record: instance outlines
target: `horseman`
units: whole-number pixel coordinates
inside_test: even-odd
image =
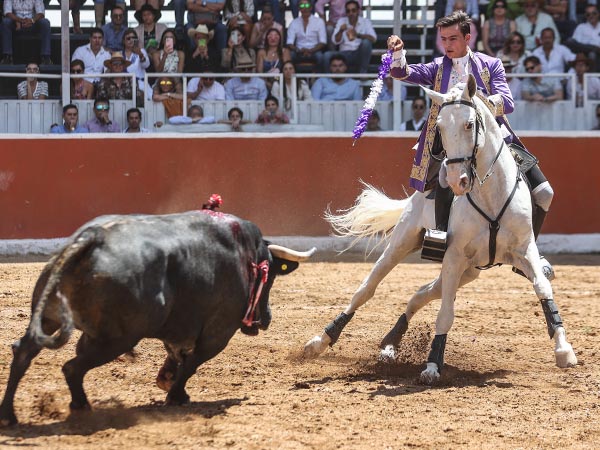
[[[461,11],[456,11],[451,14],[438,20],[437,25],[446,55],[426,64],[407,64],[403,41],[396,35],[390,36],[387,41],[388,49],[393,51],[393,61],[391,65],[390,75],[395,79],[421,85],[431,85],[435,92],[446,93],[459,83],[466,83],[469,74],[473,75],[477,83],[479,96],[494,114],[505,138],[517,160],[529,160],[531,168],[526,168],[526,177],[529,182],[535,206],[533,216],[533,230],[536,240],[553,199],[553,190],[537,164],[537,160],[525,150],[522,143],[513,131],[505,115],[514,111],[514,101],[506,80],[504,68],[500,59],[478,52],[471,51],[469,47],[471,21],[468,15]],[[426,123],[415,146],[416,152],[410,176],[410,186],[421,192],[432,190],[435,196],[436,229],[446,232],[453,194],[445,182],[445,169],[443,163],[442,146],[436,123],[440,107],[436,104],[432,104]]]

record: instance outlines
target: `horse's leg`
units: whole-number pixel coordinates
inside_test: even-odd
[[[423,203],[421,202],[421,211],[417,206],[412,210],[413,214],[408,214],[404,216],[405,221],[401,219],[394,229],[390,241],[369,274],[363,281],[353,296],[350,303],[345,310],[341,313],[327,326],[322,334],[314,337],[305,344],[304,353],[306,357],[315,357],[322,353],[328,346],[332,346],[338,339],[343,329],[352,318],[356,310],[366,303],[373,296],[378,285],[391,270],[409,254],[417,250],[421,245],[423,233],[423,228],[421,221]]]
[[[383,339],[380,345],[381,351],[380,356],[380,360],[384,362],[394,362],[397,356],[396,351],[403,336],[407,331],[409,322],[418,311],[432,301],[441,297],[442,293],[442,281],[441,276],[435,280],[423,286],[412,296],[407,305],[405,311],[400,317],[395,325]],[[459,284],[459,288],[475,280],[480,275],[480,270],[473,268],[469,268],[463,274]]]
[[[447,335],[452,326],[454,318],[454,308],[455,296],[467,264],[464,258],[449,249],[444,256],[444,261],[442,265],[442,300],[440,309],[437,316],[435,336],[431,346],[426,368],[420,375],[420,381],[426,384],[431,384],[439,380],[444,362],[445,347]]]
[[[528,247],[524,258],[519,258],[520,264],[528,278],[533,280],[533,286],[537,296],[541,303],[547,325],[548,332],[551,339],[555,340],[555,357],[557,366],[563,368],[573,366],[577,364],[577,358],[570,343],[567,341],[565,329],[556,304],[553,299],[553,290],[550,282],[545,276],[537,247],[533,239]]]

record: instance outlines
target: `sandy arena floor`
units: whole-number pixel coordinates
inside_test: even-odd
[[[224,352],[201,367],[187,385],[193,403],[182,407],[164,407],[164,394],[153,382],[165,355],[161,342],[148,340],[138,346],[136,360],[120,359],[90,372],[84,383],[94,410],[69,416],[69,395],[60,367],[74,355],[75,337],[59,351],[44,350],[34,361],[16,395],[16,413],[22,424],[16,427],[0,429],[0,448],[31,447],[48,449],[103,448],[286,449],[328,449],[471,448],[475,449],[524,448],[598,448],[600,433],[600,256],[549,257],[556,264],[555,297],[580,363],[577,367],[565,370],[554,366],[553,347],[548,337],[542,310],[529,283],[505,266],[482,273],[479,279],[458,292],[455,323],[448,339],[445,370],[440,386],[422,387],[417,380],[428,352],[439,301],[432,303],[413,319],[396,366],[377,363],[378,343],[395,322],[413,291],[438,275],[438,264],[402,264],[382,283],[374,298],[355,315],[336,346],[314,361],[302,359],[303,344],[317,333],[345,307],[357,286],[370,270],[371,263],[305,263],[294,274],[278,279],[271,296],[273,322],[270,329],[253,338],[238,333]],[[11,360],[10,343],[22,336],[29,322],[29,297],[43,264],[5,260],[0,265],[0,383],[4,392]]]

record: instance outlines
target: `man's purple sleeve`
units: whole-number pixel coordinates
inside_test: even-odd
[[[424,64],[413,64],[407,65],[403,68],[397,67],[391,67],[390,73],[392,77],[407,82],[422,85],[433,85],[438,66],[435,62]]]
[[[503,102],[503,113],[508,114],[512,113],[514,109],[514,101],[506,79],[504,67],[499,59],[496,59],[490,66],[490,70],[491,74],[490,79],[490,95],[497,94],[501,95]]]

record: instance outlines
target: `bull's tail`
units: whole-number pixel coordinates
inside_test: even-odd
[[[382,192],[367,183],[361,181],[364,188],[351,208],[344,210],[339,210],[337,215],[333,213],[327,208],[324,217],[331,225],[335,233],[342,237],[355,237],[350,246],[354,245],[362,238],[373,238],[380,236],[383,242],[388,238],[403,212],[409,200],[395,200],[388,197]]]
[[[54,349],[60,348],[68,342],[74,327],[72,311],[69,306],[67,297],[59,291],[57,289],[62,277],[66,270],[70,268],[77,261],[79,256],[93,244],[102,239],[100,231],[100,228],[91,228],[85,230],[76,238],[74,242],[66,246],[53,262],[49,275],[41,295],[33,312],[30,324],[27,332],[39,346]],[[52,335],[46,335],[42,328],[42,318],[48,299],[54,291],[58,300],[58,305],[60,321],[60,329]]]

